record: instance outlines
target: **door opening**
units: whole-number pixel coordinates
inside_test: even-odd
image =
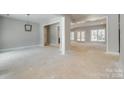
[[[60,47],[60,34],[59,27],[59,23],[57,23],[53,24],[44,26],[44,44],[45,46],[49,46]]]

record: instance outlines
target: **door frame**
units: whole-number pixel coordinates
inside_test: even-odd
[[[58,24],[59,29],[60,27],[60,22],[56,22],[52,23],[46,24],[42,26],[43,28],[43,33],[42,31],[43,36],[42,34],[42,40],[43,38],[42,43],[43,47],[45,47],[45,27],[55,24]],[[57,42],[56,42],[58,47],[58,44],[60,47],[60,45],[58,42],[58,37],[59,39],[58,33],[60,36],[61,37],[61,35],[60,31],[61,30],[57,31]],[[61,44],[61,39],[60,37],[60,42]],[[57,27],[57,29],[58,29],[58,28]]]

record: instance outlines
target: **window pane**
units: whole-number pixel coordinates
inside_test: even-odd
[[[105,41],[105,29],[99,29],[98,32],[98,41]]]
[[[97,41],[97,30],[91,30],[91,41]]]
[[[77,32],[77,41],[80,41],[80,32]]]
[[[81,41],[85,41],[85,32],[81,32]]]
[[[74,32],[71,32],[70,35],[70,40],[74,40]]]

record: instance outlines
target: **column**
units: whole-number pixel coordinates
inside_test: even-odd
[[[110,53],[119,54],[119,38],[118,25],[118,15],[116,14],[109,14],[107,18],[107,30],[106,28],[107,34],[107,52]]]
[[[63,55],[66,54],[67,54],[67,53],[70,49],[70,19],[69,15],[66,15],[62,17],[60,21],[60,25],[61,37],[61,41],[60,39],[61,43],[61,51]]]

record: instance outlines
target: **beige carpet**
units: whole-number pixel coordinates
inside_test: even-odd
[[[91,45],[86,45],[75,43],[71,45],[71,50],[68,55],[61,55],[61,54],[58,48],[52,47],[47,47],[43,48],[39,47],[31,48],[15,51],[3,53],[0,54],[0,78],[15,78],[20,79],[25,78],[23,79],[28,79],[35,78],[33,79],[42,78],[49,78],[47,79],[56,78],[60,79],[63,78],[71,79],[86,78],[92,78],[90,79],[99,78],[123,78],[122,72],[120,68],[119,69],[119,64],[118,59],[119,61],[119,56],[112,55],[108,54],[106,54],[104,48],[100,46],[94,47],[96,46],[92,47]]]

